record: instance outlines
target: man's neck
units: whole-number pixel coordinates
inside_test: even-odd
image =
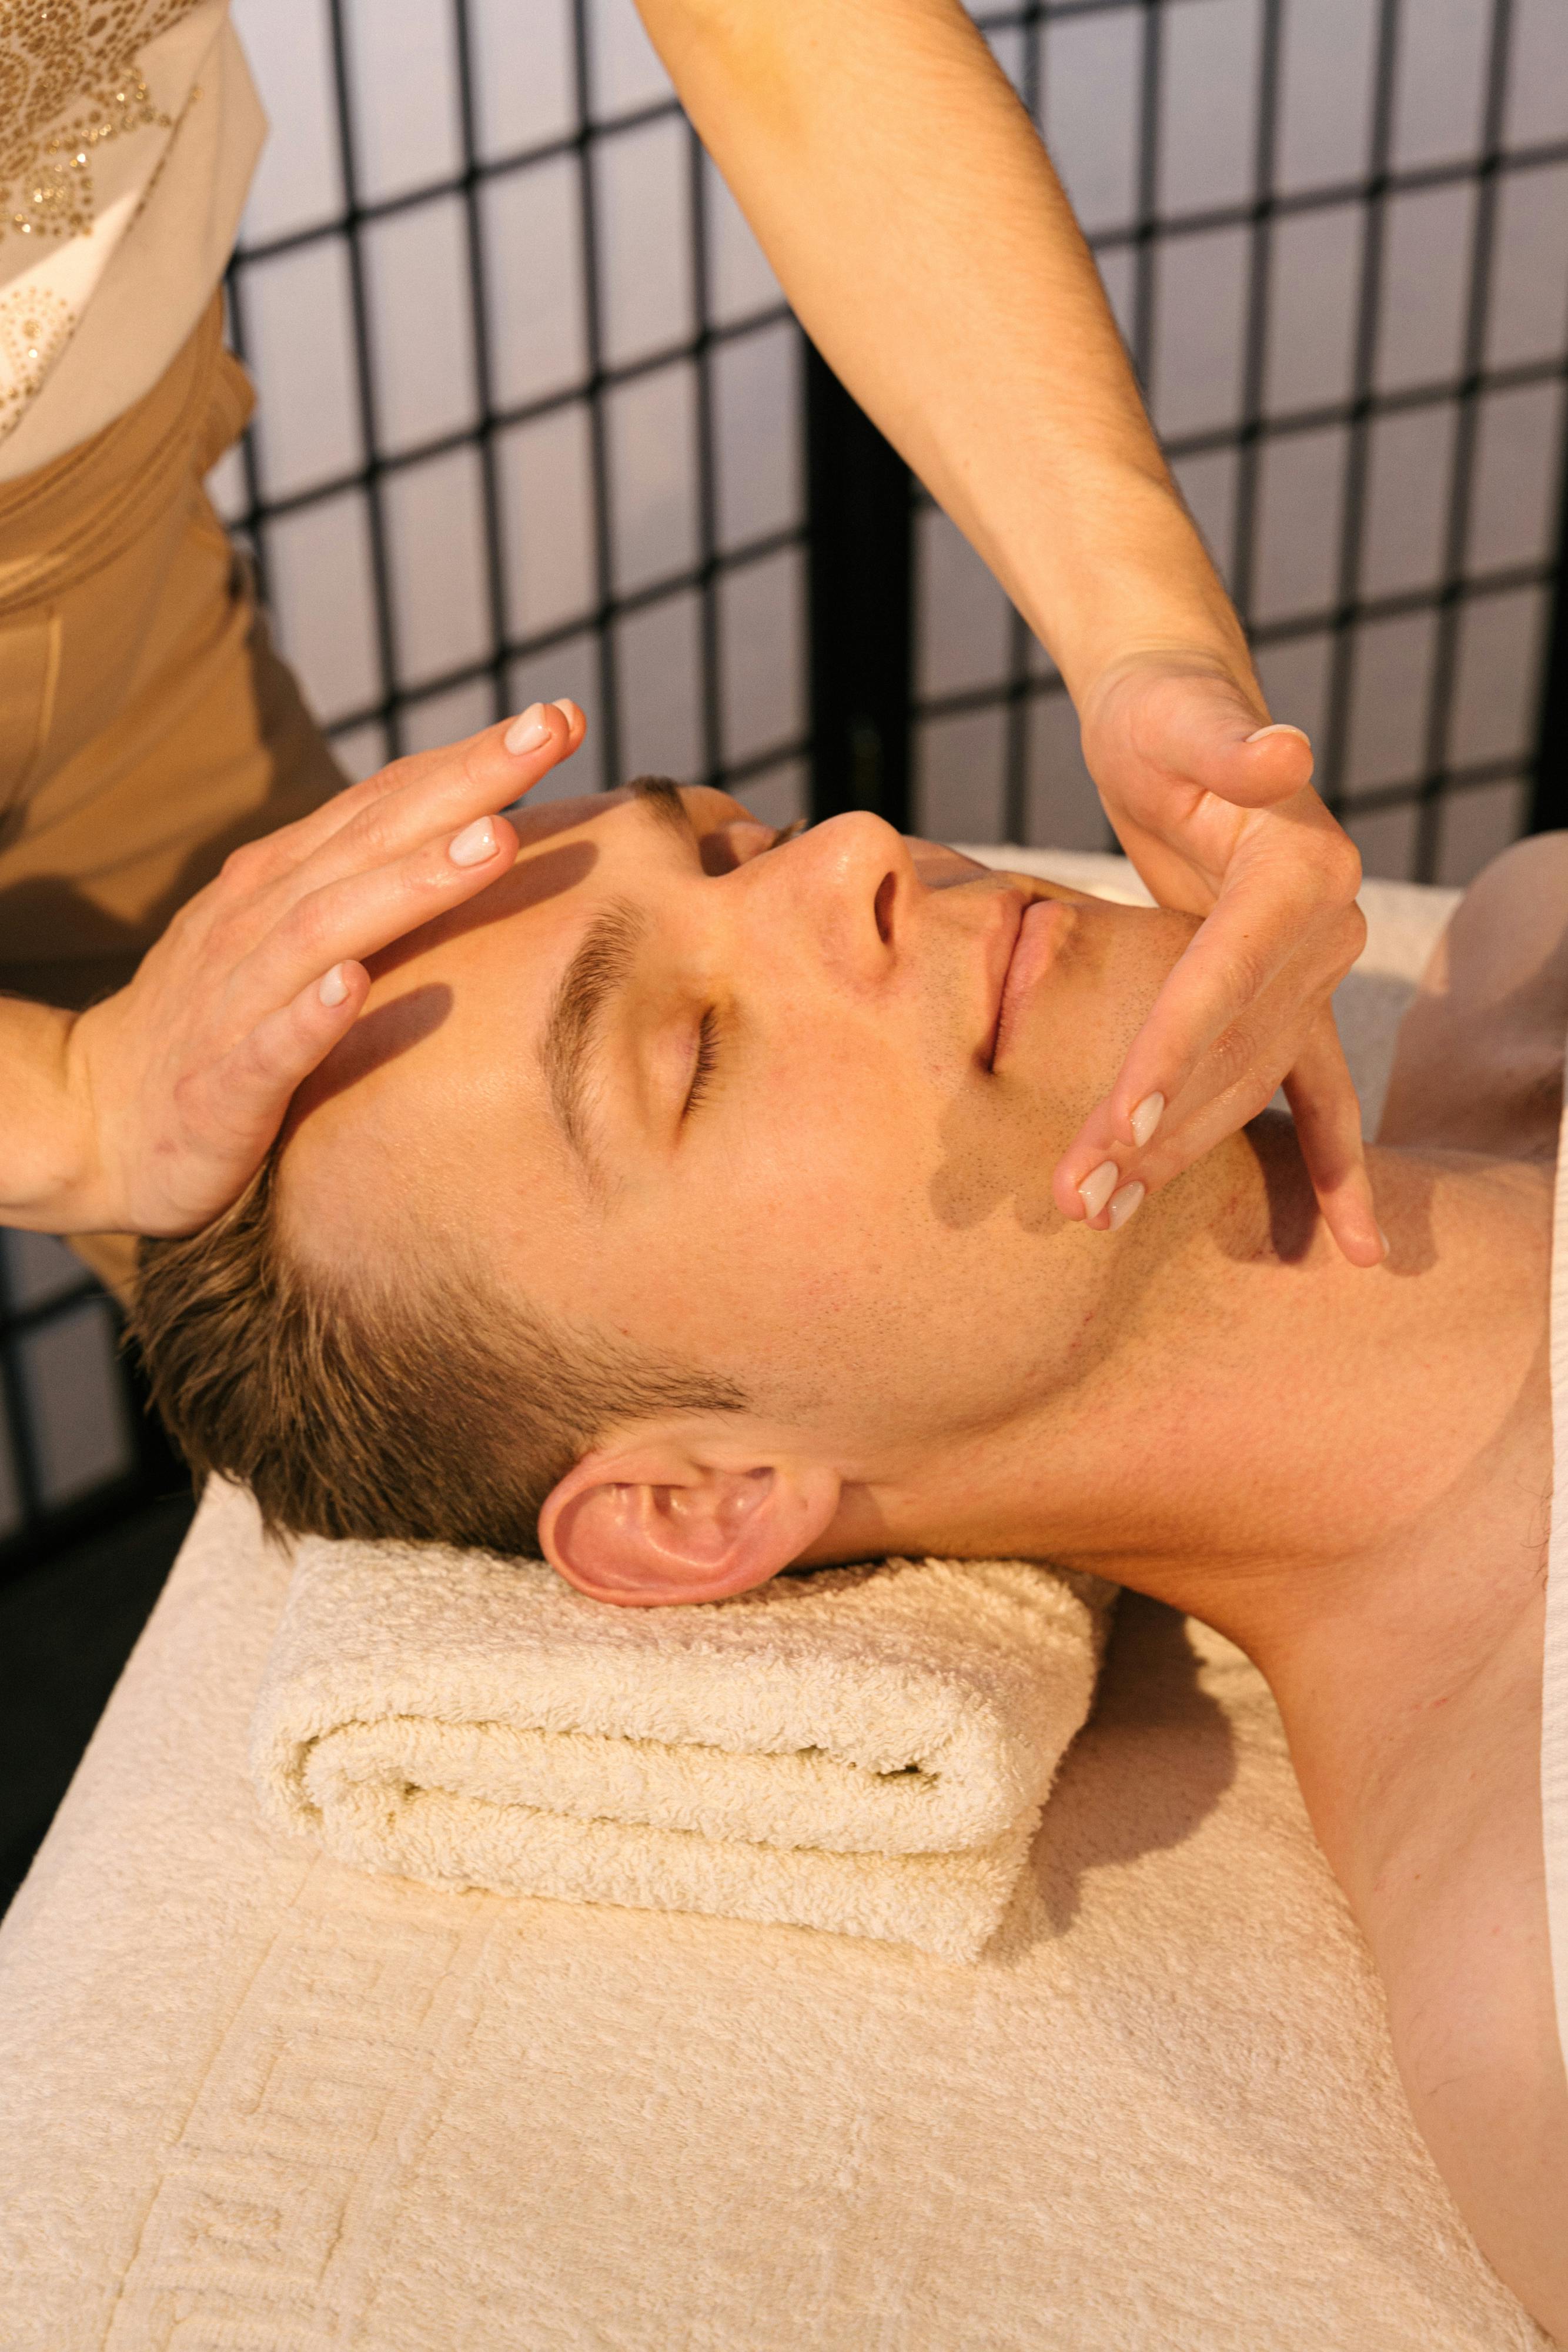
[[[1262,1120],[1216,1160],[1201,1220],[1173,1218],[1137,1260],[1120,1344],[1071,1395],[1027,1401],[1010,1422],[878,1496],[893,1548],[1047,1558],[1102,1573],[1206,1618],[1266,1664],[1296,1627],[1364,1610],[1375,1587],[1396,1610],[1408,1599],[1397,1572],[1490,1476],[1533,1477],[1534,1423],[1544,1444],[1544,1351],[1551,1193],[1542,1171],[1459,1155],[1371,1154],[1379,1215],[1392,1242],[1388,1265],[1373,1273],[1346,1265],[1317,1216],[1289,1124]]]

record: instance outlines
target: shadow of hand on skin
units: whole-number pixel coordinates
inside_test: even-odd
[[[983,1150],[977,1150],[975,1121],[956,1104],[950,1118],[944,1119],[941,1133],[944,1157],[930,1180],[929,1196],[936,1219],[952,1229],[966,1230],[983,1222],[1000,1208],[1010,1207],[1021,1229],[1034,1235],[1070,1230],[1051,1195],[1057,1148],[1051,1124],[1045,1117],[1026,1128],[1006,1127],[998,1120]]]

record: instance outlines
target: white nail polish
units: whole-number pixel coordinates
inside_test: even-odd
[[[318,992],[320,1003],[329,1008],[333,1008],[342,1003],[348,996],[349,991],[343,967],[340,963],[332,967],[319,982]]]
[[[476,821],[461,832],[449,843],[448,855],[452,862],[460,866],[476,866],[493,856],[497,848],[497,839],[491,819],[486,817]]]
[[[1116,1187],[1121,1171],[1113,1160],[1107,1160],[1093,1170],[1077,1188],[1090,1219],[1097,1216]]]
[[[1115,1192],[1109,1204],[1110,1230],[1114,1231],[1125,1223],[1140,1206],[1145,1195],[1145,1188],[1141,1181],[1134,1180]]]
[[[1166,1099],[1162,1093],[1155,1091],[1145,1097],[1132,1113],[1130,1121],[1134,1145],[1140,1149],[1148,1143],[1158,1127],[1166,1104]]]
[[[1273,722],[1257,730],[1244,740],[1249,743],[1253,743],[1273,735],[1288,734],[1296,736],[1310,745],[1310,739],[1305,730],[1298,726],[1285,722]]]
[[[544,716],[545,705],[536,702],[513,720],[503,739],[503,748],[511,755],[521,755],[539,748],[549,740],[550,730]]]

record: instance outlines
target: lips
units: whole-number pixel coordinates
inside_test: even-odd
[[[1002,977],[994,1024],[984,1053],[986,1066],[994,1071],[1029,993],[1052,962],[1072,909],[1061,900],[1041,898],[1023,903]]]

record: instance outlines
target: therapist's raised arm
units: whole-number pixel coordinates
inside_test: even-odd
[[[235,851],[217,877],[181,908],[126,987],[78,1016],[19,999],[0,999],[0,1223],[56,1233],[119,1232],[172,1235],[193,1231],[237,1197],[277,1135],[293,1092],[353,1024],[370,987],[362,959],[483,890],[513,866],[517,836],[501,811],[580,743],[585,721],[576,704],[541,705],[451,748],[409,757],[338,795],[308,816]]]
[[[1089,252],[1038,135],[957,0],[637,0],[643,18],[697,130],[747,215],[802,323],[831,366],[978,551],[1053,656],[1078,709],[1086,760],[1120,840],[1160,902],[1207,918],[1138,1035],[1109,1097],[1089,1118],[1056,1171],[1055,1197],[1064,1213],[1105,1225],[1109,1191],[1159,1186],[1260,1109],[1284,1082],[1323,1213],[1347,1257],[1372,1265],[1385,1255],[1364,1171],[1358,1109],[1330,1011],[1330,995],[1363,943],[1357,852],[1311,788],[1312,747],[1298,729],[1272,727],[1239,622],[1159,453]]]

